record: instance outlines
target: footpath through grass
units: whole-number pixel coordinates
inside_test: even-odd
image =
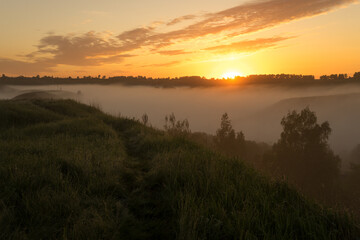
[[[243,164],[239,159],[224,157],[180,137],[171,137],[160,131],[146,127],[136,121],[109,116],[94,108],[68,100],[33,100],[29,101],[0,101],[0,239],[275,239],[359,239],[359,229],[354,221],[346,215],[324,208],[304,198],[284,183],[270,181]]]

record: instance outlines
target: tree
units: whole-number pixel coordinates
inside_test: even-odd
[[[218,139],[219,143],[225,143],[226,140],[234,140],[235,138],[235,132],[232,126],[231,122],[227,113],[224,113],[221,118],[220,129],[217,130],[216,135]]]
[[[320,76],[320,80],[329,80],[329,76],[325,75],[321,75],[323,76]]]
[[[328,121],[318,125],[316,114],[307,107],[299,113],[295,111],[290,112],[282,119],[281,124],[283,128],[280,139],[273,147],[272,151],[265,159],[268,163],[271,170],[281,176],[286,176],[288,180],[307,192],[318,193],[323,192],[332,187],[335,180],[339,173],[340,161],[339,157],[334,155],[328,144],[328,140],[331,130]]]
[[[146,127],[148,125],[148,121],[149,119],[147,114],[145,112],[142,116],[142,122]]]
[[[216,135],[215,142],[217,149],[227,154],[232,155],[240,155],[240,156],[244,155],[245,142],[245,138],[243,133],[241,132],[235,133],[235,131],[232,126],[231,121],[227,113],[224,113],[221,118],[220,128],[217,130]]]
[[[168,115],[165,116],[165,123],[164,128],[169,134],[176,135],[182,135],[182,136],[186,135],[190,133],[189,122],[187,119],[181,120],[183,121],[177,120],[173,112],[172,114]]]
[[[355,74],[354,72],[353,79],[356,80],[360,80],[360,72],[356,72]]]

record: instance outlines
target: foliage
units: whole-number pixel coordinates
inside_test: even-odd
[[[189,122],[187,119],[182,120],[176,120],[174,113],[169,114],[171,115],[166,115],[165,118],[165,123],[164,128],[169,134],[176,135],[180,135],[184,136],[190,133]]]
[[[308,108],[304,108],[299,114],[295,111],[290,112],[282,119],[281,124],[283,128],[279,141],[274,145],[271,153],[269,153],[265,159],[269,168],[277,174],[281,176],[283,175],[287,177],[289,181],[295,184],[303,190],[309,192],[316,194],[320,194],[326,190],[331,188],[339,173],[340,161],[339,157],[334,155],[327,142],[331,130],[328,121],[318,125],[316,114]]]
[[[171,78],[149,78],[142,76],[120,76],[108,77],[99,75],[97,76],[78,76],[75,78],[70,77],[64,78],[49,76],[40,76],[26,77],[22,76],[12,77],[3,74],[0,78],[0,84],[9,85],[54,85],[77,84],[102,84],[106,85],[113,84],[120,84],[126,86],[149,86],[166,88],[183,87],[211,87],[228,86],[229,82],[225,78],[221,79],[208,79],[198,76],[187,76]],[[360,76],[358,71],[352,77],[345,74],[338,74],[324,75],[320,77],[320,80],[327,80],[325,81],[317,81],[313,75],[278,74],[269,74],[251,75],[244,77],[236,76],[232,84],[238,85],[251,84],[272,84],[277,85],[300,86],[321,85],[334,84],[359,83]]]
[[[0,101],[1,112],[0,125],[0,239],[281,239],[356,239],[359,235],[359,230],[353,220],[347,216],[324,208],[305,199],[284,182],[272,182],[256,173],[237,158],[228,158],[201,147],[185,138],[171,135],[145,126],[134,120],[109,116],[94,108],[71,101]],[[29,123],[24,120],[25,115]]]
[[[216,135],[215,142],[217,149],[224,153],[235,156],[242,156],[242,158],[245,154],[245,138],[243,133],[241,132],[235,133],[235,131],[232,126],[231,121],[227,113],[224,113],[221,118],[220,128],[217,130]]]

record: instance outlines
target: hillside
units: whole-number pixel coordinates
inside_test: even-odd
[[[359,229],[351,218],[320,206],[304,198],[284,183],[270,181],[242,163],[239,159],[226,157],[201,147],[181,137],[172,137],[161,131],[147,127],[134,120],[109,116],[95,108],[68,100],[14,100],[0,102],[0,239],[278,239],[356,239],[360,236]]]
[[[280,121],[289,111],[296,110],[298,111],[308,106],[317,113],[317,115],[320,121],[328,121],[330,124],[333,131],[330,140],[331,147],[337,152],[341,152],[344,150],[349,150],[359,144],[360,128],[360,93],[349,93],[347,94],[342,94],[319,96],[290,98],[284,99],[261,110],[255,114],[245,119],[238,120],[238,123],[242,128],[252,132],[251,138],[259,141],[274,142],[280,136],[281,128]],[[266,119],[266,124],[264,124],[264,119]]]
[[[74,93],[65,91],[57,90],[51,90],[43,91],[32,90],[28,91],[21,91],[23,92],[13,98],[13,100],[22,100],[41,99],[55,99],[53,100],[60,99],[76,99],[80,96],[78,96]]]

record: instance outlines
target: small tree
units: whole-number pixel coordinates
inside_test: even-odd
[[[226,141],[230,140],[235,140],[235,132],[232,126],[231,122],[227,113],[224,113],[221,118],[220,129],[217,130],[216,134],[219,144],[225,144]]]
[[[183,121],[177,120],[173,112],[169,115],[166,115],[165,118],[165,122],[164,129],[169,133],[173,135],[187,135],[189,132],[190,134],[189,122],[187,119],[181,120]]]
[[[142,116],[142,122],[146,127],[148,124],[149,119],[148,116],[145,112]]]
[[[354,72],[353,79],[356,80],[360,80],[360,72],[356,72],[355,74]]]
[[[328,140],[331,130],[328,121],[318,125],[316,115],[309,108],[305,108],[299,113],[293,111],[289,113],[282,119],[281,124],[283,128],[280,140],[273,146],[272,153],[266,157],[271,171],[275,171],[278,175],[285,175],[289,181],[293,182],[304,190],[315,193],[320,190],[324,190],[332,186],[334,181],[339,173],[339,169],[340,161],[339,157],[334,155],[328,144]]]
[[[241,132],[235,133],[235,131],[232,126],[231,121],[227,113],[224,113],[221,118],[220,128],[217,130],[216,134],[215,143],[218,150],[230,155],[244,155],[245,139],[244,134]]]

